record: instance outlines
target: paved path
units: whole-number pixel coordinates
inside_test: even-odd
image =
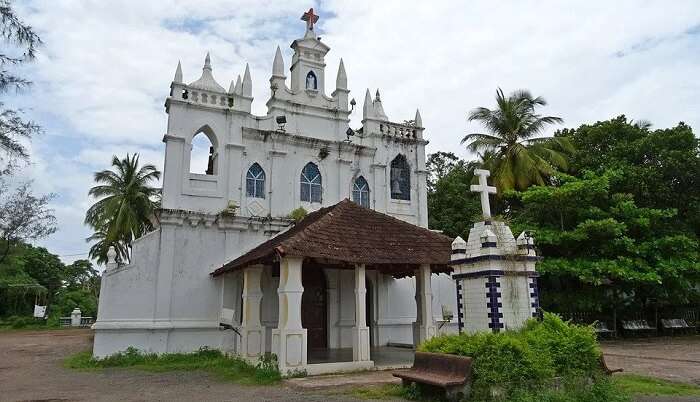
[[[248,402],[269,401],[344,401],[356,400],[349,397],[295,390],[282,385],[258,387],[221,382],[211,378],[206,373],[186,372],[160,373],[148,373],[131,370],[107,370],[96,372],[81,372],[61,367],[65,356],[90,348],[92,342],[90,330],[58,330],[48,331],[20,332],[16,331],[0,332],[0,401],[244,401]]]

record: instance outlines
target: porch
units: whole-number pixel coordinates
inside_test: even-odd
[[[407,342],[416,345],[437,333],[432,308],[431,273],[446,272],[451,250],[451,240],[447,237],[345,201],[313,213],[293,227],[211,273],[222,283],[222,309],[234,311],[233,321],[239,323],[241,337],[237,345],[237,354],[254,361],[267,351],[277,355],[279,368],[284,373],[304,370],[310,374],[315,374],[410,365],[413,357],[412,349],[387,347],[386,342],[377,339],[379,334],[375,312],[385,296],[377,291],[385,277],[403,278],[415,276],[415,294],[402,304],[409,305],[415,300],[415,321],[407,328],[413,337]]]

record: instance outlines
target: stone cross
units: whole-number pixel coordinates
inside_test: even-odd
[[[470,190],[473,192],[478,192],[480,193],[483,216],[486,219],[491,218],[491,215],[489,199],[489,194],[496,194],[497,192],[496,187],[488,186],[487,179],[490,175],[490,173],[488,170],[476,169],[473,173],[479,176],[479,185],[470,185]]]
[[[307,30],[313,30],[313,25],[318,21],[319,17],[319,16],[314,14],[314,12],[313,8],[311,8],[306,12],[302,15],[301,20],[306,21],[307,26]]]

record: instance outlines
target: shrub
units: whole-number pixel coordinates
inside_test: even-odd
[[[302,207],[298,207],[290,212],[288,216],[289,219],[293,219],[296,223],[302,220],[308,214],[307,210]]]
[[[499,333],[487,333],[452,335],[445,335],[433,338],[423,343],[418,349],[422,351],[470,356],[473,360],[473,397],[489,400],[496,389],[509,398],[518,395],[523,401],[535,391],[547,388],[559,377],[562,382],[573,384],[583,384],[592,378],[597,378],[599,374],[598,360],[601,354],[593,329],[589,327],[575,325],[562,321],[557,315],[545,313],[542,322],[531,320],[520,331],[507,331]],[[552,399],[531,399],[534,400],[566,400],[553,395]]]

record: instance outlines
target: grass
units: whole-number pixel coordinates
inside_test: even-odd
[[[281,378],[279,371],[269,365],[259,364],[257,367],[240,358],[226,356],[217,350],[203,349],[193,353],[151,354],[144,354],[133,348],[129,348],[125,351],[100,359],[93,358],[90,352],[82,352],[68,357],[64,362],[65,367],[81,370],[97,370],[109,368],[126,368],[152,372],[185,371],[192,371],[197,370],[207,372],[222,380],[248,385],[267,385],[279,382]]]
[[[634,374],[623,374],[615,376],[615,382],[618,387],[632,394],[639,395],[668,396],[700,396],[700,387],[694,385],[666,380],[657,378]]]

